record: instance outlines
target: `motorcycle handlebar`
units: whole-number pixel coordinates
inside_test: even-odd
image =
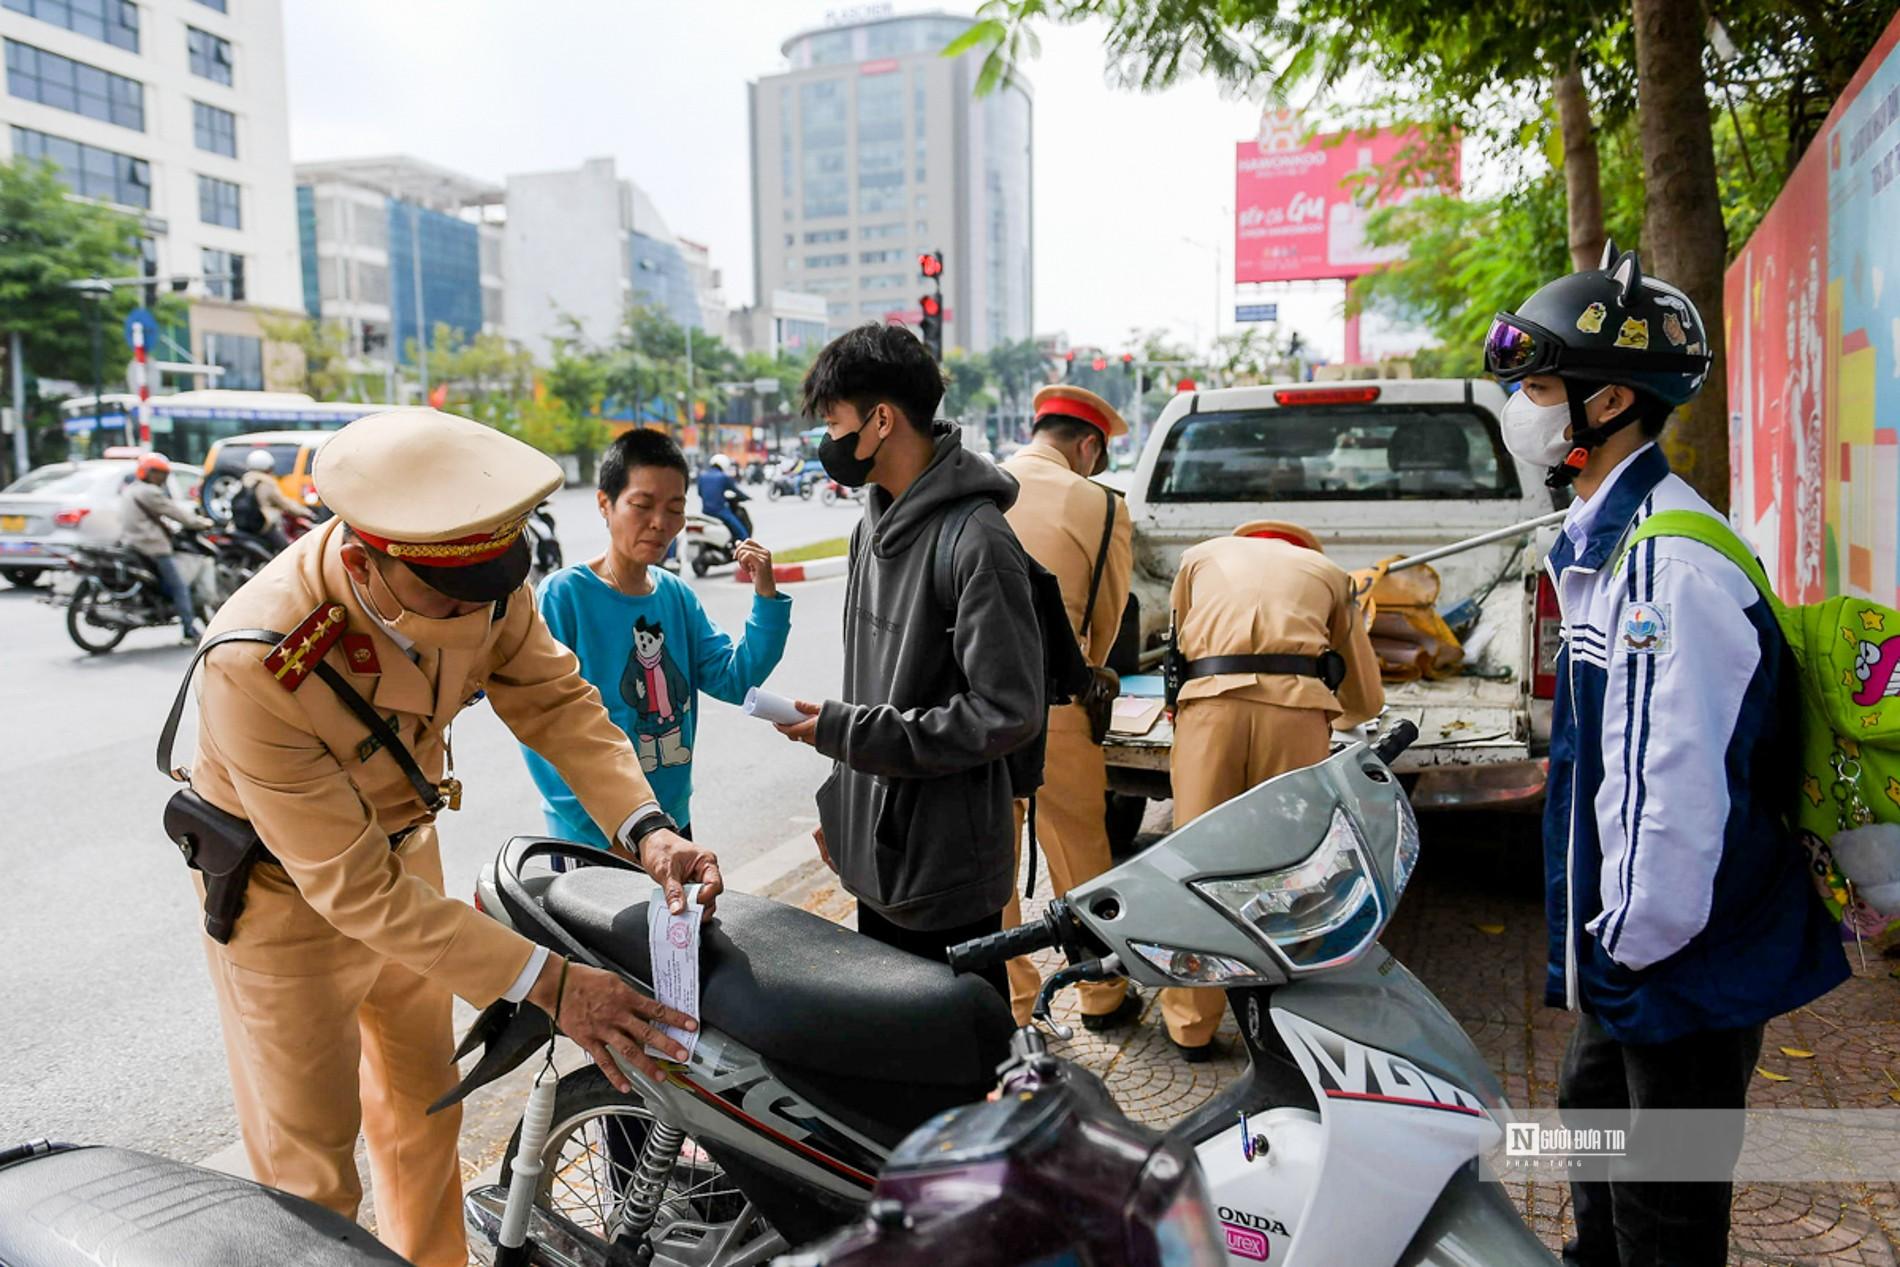
[[[957,973],[972,973],[1013,958],[1059,944],[1054,919],[1047,915],[1043,919],[948,947],[946,958],[950,968]]]
[[[1375,740],[1372,746],[1374,753],[1385,764],[1390,766],[1415,742],[1419,734],[1417,726],[1409,720],[1400,720]]]

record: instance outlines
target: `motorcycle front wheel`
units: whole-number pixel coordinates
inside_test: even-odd
[[[768,500],[776,502],[782,495],[782,490],[780,486],[776,481],[768,485],[767,492]]]
[[[128,632],[125,628],[100,620],[96,609],[105,599],[103,589],[93,577],[85,577],[78,583],[68,608],[66,624],[71,640],[88,654],[97,655],[108,653],[121,643]]]
[[[569,1224],[576,1233],[606,1256],[626,1228],[628,1198],[653,1118],[644,1102],[616,1091],[598,1068],[589,1066],[559,1079],[551,1125],[540,1159],[543,1167],[534,1195],[535,1206]],[[665,1183],[647,1239],[658,1247],[676,1223],[690,1230],[699,1246],[719,1244],[718,1257],[706,1260],[709,1267],[730,1263],[759,1262],[789,1248],[717,1162],[689,1136],[684,1140]],[[509,1186],[521,1133],[519,1124],[509,1143],[498,1182]],[[714,1230],[710,1237],[699,1232],[700,1227]]]

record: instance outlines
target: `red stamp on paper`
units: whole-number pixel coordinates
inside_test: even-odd
[[[670,944],[678,949],[684,950],[689,946],[691,939],[691,932],[685,920],[673,920],[669,925],[666,935]]]

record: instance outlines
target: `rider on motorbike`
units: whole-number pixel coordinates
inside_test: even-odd
[[[148,453],[139,458],[134,479],[125,486],[122,495],[128,503],[122,517],[120,544],[147,557],[160,577],[180,619],[183,643],[196,644],[200,635],[191,588],[173,558],[172,535],[168,520],[187,530],[212,529],[214,523],[166,494],[163,487],[172,470],[169,460],[161,454]]]
[[[277,480],[273,455],[266,448],[256,448],[249,454],[239,492],[232,499],[232,528],[262,538],[276,552],[288,547],[289,539],[284,523],[284,516],[305,520],[313,518],[313,511],[284,494]]]
[[[736,501],[748,500],[731,474],[731,461],[725,454],[714,454],[710,463],[698,476],[697,487],[704,514],[718,519],[730,530],[734,544],[753,535],[735,513],[729,500]]]

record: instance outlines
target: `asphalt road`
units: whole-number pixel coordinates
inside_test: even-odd
[[[237,1137],[192,885],[158,823],[173,786],[154,767],[155,738],[190,653],[175,644],[175,630],[136,631],[110,655],[89,658],[67,639],[62,612],[39,601],[45,592],[0,588],[0,734],[8,828],[0,838],[0,961],[6,985],[0,1006],[0,1142],[37,1136],[129,1146],[190,1160],[216,1152]],[[827,763],[729,706],[707,698],[695,758],[695,833],[718,848],[729,869],[809,830],[816,820],[811,798]],[[514,740],[489,710],[478,706],[455,727],[458,774],[468,787],[464,808],[440,821],[448,891],[469,894],[477,869],[508,836],[542,830],[538,801]],[[792,639],[771,684],[783,693],[822,698],[838,689],[842,581],[828,580],[787,587],[795,602]],[[857,508],[759,499],[752,507],[760,539],[776,550],[846,534]],[[597,554],[606,541],[591,490],[568,490],[554,498],[561,539],[570,562]],[[730,631],[743,627],[752,590],[716,574],[696,583],[710,615]],[[180,734],[180,761],[191,758],[190,722]]]

